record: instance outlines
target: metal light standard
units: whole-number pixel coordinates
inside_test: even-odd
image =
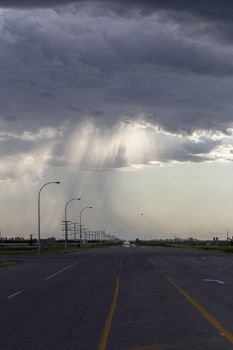
[[[67,249],[68,233],[68,228],[67,213],[67,207],[70,202],[76,200],[81,200],[81,198],[73,198],[69,200],[68,200],[65,206],[65,249]]]
[[[82,238],[82,225],[81,221],[82,213],[85,209],[91,209],[94,207],[90,206],[89,207],[85,207],[81,209],[80,214],[80,246],[81,248]]]
[[[57,181],[53,182],[49,182],[44,184],[40,189],[38,195],[38,253],[40,256],[41,252],[41,246],[40,229],[40,196],[42,189],[46,186],[50,184],[60,184],[60,181]]]

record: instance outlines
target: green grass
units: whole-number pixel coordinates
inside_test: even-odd
[[[38,251],[37,250],[35,247],[15,246],[4,246],[0,248],[0,255],[21,255],[25,254],[29,255],[34,254]]]
[[[38,249],[35,245],[34,247],[28,246],[29,247],[23,246],[6,246],[0,248],[0,255],[34,255],[38,254]],[[64,253],[65,251],[64,246],[52,246],[48,247],[42,247],[41,250],[41,254],[49,254]],[[76,250],[80,248],[69,247],[67,251],[70,252]]]
[[[203,244],[193,244],[195,245],[189,244],[184,244],[180,243],[182,244],[172,244],[173,247],[178,248],[192,249],[203,250],[207,251],[220,252],[233,253],[233,246],[229,246],[225,245],[214,246]]]
[[[94,248],[98,247],[99,248],[107,248],[113,245],[109,244],[99,244],[83,245],[81,249],[78,245],[79,244],[71,244],[73,243],[69,244],[67,250],[65,250],[64,244],[56,244],[46,247],[41,247],[41,255],[61,254],[73,252],[81,250],[85,250]],[[11,244],[13,245],[7,245],[0,247],[0,256],[3,255],[34,255],[38,254],[38,247],[36,246],[17,245]]]
[[[205,242],[196,242],[192,243],[166,243],[144,244],[145,246],[156,247],[176,248],[185,249],[200,250],[207,251],[218,252],[233,253],[233,246],[224,244],[224,242],[220,242],[218,246],[211,245]]]
[[[0,262],[0,268],[4,268],[12,266],[18,264],[18,262],[12,261],[4,261]]]

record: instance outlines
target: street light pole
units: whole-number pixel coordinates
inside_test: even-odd
[[[81,198],[73,198],[69,200],[68,200],[65,206],[65,250],[67,250],[68,233],[68,229],[67,214],[67,207],[70,202],[76,200],[81,200]]]
[[[80,214],[80,246],[81,248],[82,236],[82,222],[81,224],[82,212],[86,209],[91,209],[94,207],[90,206],[89,207],[85,207],[81,209]]]
[[[38,193],[38,255],[42,254],[41,253],[41,246],[40,229],[40,196],[42,189],[46,186],[50,184],[60,184],[60,181],[57,181],[53,182],[49,182],[44,184],[40,189]]]

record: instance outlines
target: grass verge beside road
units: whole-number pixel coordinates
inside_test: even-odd
[[[41,247],[41,254],[43,255],[58,254],[70,253],[83,250],[94,248],[107,248],[113,245],[111,244],[100,243],[90,244],[86,244],[81,247],[77,244],[75,244],[69,243],[66,251],[64,244],[56,244],[50,245],[46,247]],[[10,255],[8,256],[15,255],[34,255],[38,254],[38,249],[37,245],[29,246],[31,245],[9,244],[5,244],[7,245],[0,246],[0,256],[3,255]]]
[[[193,249],[209,251],[216,252],[216,251],[219,252],[233,253],[233,246],[222,245],[218,246],[209,246],[205,244],[194,245],[184,244],[180,243],[182,244],[175,244],[169,245],[176,248],[182,248]]]
[[[141,241],[139,245],[141,245],[149,247],[158,247],[173,248],[188,249],[201,250],[213,252],[218,252],[233,253],[233,245],[227,244],[227,242],[225,241],[219,241],[218,244],[213,244],[213,242],[211,241],[205,241],[197,240],[193,242],[184,241],[176,242],[167,242],[164,240],[163,242],[147,241]]]
[[[227,245],[218,245],[220,246],[209,245],[205,243],[201,244],[202,243],[197,244],[181,243],[171,243],[167,244],[163,243],[164,244],[147,244],[147,246],[154,247],[160,247],[175,248],[186,249],[201,250],[213,252],[218,252],[233,253],[233,246]]]
[[[0,263],[0,269],[3,268],[9,267],[14,265],[18,263],[19,262],[13,261],[3,261],[1,262]]]

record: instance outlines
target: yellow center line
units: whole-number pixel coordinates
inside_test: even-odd
[[[196,301],[193,298],[189,293],[184,290],[175,282],[172,279],[165,275],[166,278],[172,286],[180,292],[196,309],[213,325],[220,333],[224,335],[227,340],[232,344],[233,344],[233,335],[228,331],[224,328],[225,327],[211,315]]]
[[[105,350],[109,334],[113,317],[117,302],[119,292],[120,282],[120,277],[121,276],[117,275],[114,293],[111,305],[108,313],[107,318],[105,322],[104,328],[102,333],[98,347],[98,350]]]

